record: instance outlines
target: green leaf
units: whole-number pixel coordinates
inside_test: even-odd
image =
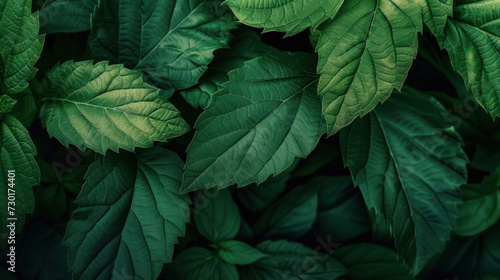
[[[230,264],[219,258],[217,254],[206,249],[198,247],[191,247],[184,251],[178,256],[174,260],[173,264],[167,266],[168,271],[169,269],[168,278],[172,277],[173,280],[239,280],[238,272],[235,265]]]
[[[259,57],[265,52],[274,50],[275,49],[261,42],[258,34],[251,30],[246,28],[241,28],[234,31],[234,37],[230,43],[230,49],[220,49],[215,51],[213,60],[208,66],[207,70],[200,80],[199,84],[186,90],[181,91],[181,95],[194,107],[200,106],[204,108],[208,106],[214,93],[222,88],[222,84],[229,79],[227,75],[230,71],[244,66],[244,62]]]
[[[275,0],[266,1],[250,0],[226,0],[223,4],[227,4],[242,23],[258,28],[263,28],[264,32],[273,31],[286,32],[286,36],[294,35],[310,27],[316,28],[323,22],[335,16],[342,4],[344,0],[287,0],[283,1]]]
[[[83,150],[90,148],[102,154],[109,150],[117,151],[121,148],[131,151],[136,147],[152,147],[154,141],[163,141],[183,134],[188,130],[188,126],[180,116],[176,108],[166,100],[158,96],[159,90],[143,82],[141,74],[135,71],[126,69],[121,65],[109,65],[105,62],[100,62],[94,65],[89,61],[75,63],[67,62],[58,66],[48,73],[42,84],[45,97],[40,112],[43,126],[47,128],[50,136],[55,137],[64,145],[72,144]]]
[[[24,228],[22,234],[17,237],[16,248],[17,258],[17,265],[16,269],[21,279],[56,280],[64,280],[71,279],[71,275],[67,263],[67,256],[68,248],[61,246],[63,237],[59,229],[47,220],[40,217],[28,222]]]
[[[420,0],[422,5],[423,20],[430,30],[435,36],[440,35],[443,31],[445,27],[447,19],[453,16],[453,0]]]
[[[20,232],[25,220],[25,215],[32,213],[34,206],[34,197],[32,187],[39,184],[40,180],[40,172],[35,160],[36,150],[27,130],[20,122],[11,116],[7,115],[0,119],[0,157],[1,161],[0,182],[1,190],[0,201],[0,209],[4,209],[0,214],[2,233],[0,241],[0,246],[3,247],[7,242],[10,230],[7,226],[11,223],[7,218],[16,218],[16,232]],[[15,200],[8,199],[14,194]],[[8,214],[13,209],[13,215]],[[8,203],[13,201],[14,203]]]
[[[36,104],[34,95],[29,87],[23,91],[17,94],[10,96],[17,101],[11,112],[9,114],[17,119],[27,128],[29,128],[37,116],[39,109]]]
[[[368,116],[358,120],[341,132],[341,146],[345,165],[349,167],[355,185],[360,187],[367,206],[390,222],[397,250],[412,267],[414,273],[418,273],[431,257],[441,252],[457,219],[457,205],[460,197],[459,186],[466,183],[467,174],[466,170],[467,158],[461,147],[462,141],[454,129],[442,119],[441,112],[445,110],[436,100],[408,94],[394,94],[383,106],[379,106]]]
[[[286,239],[291,240],[298,239],[311,229],[315,219],[318,205],[317,186],[307,184],[298,187],[294,189],[281,199],[266,209],[254,224],[253,227],[254,236],[260,240],[273,239]]]
[[[310,188],[315,187],[319,189],[318,194],[318,209],[314,226],[315,233],[319,236],[330,236],[332,241],[337,242],[343,242],[363,234],[371,229],[371,224],[369,216],[360,191],[354,188],[352,181],[350,177],[317,177],[307,184]]]
[[[327,122],[327,135],[332,135],[352,122],[356,117],[365,115],[373,109],[378,103],[386,100],[395,88],[399,90],[402,86],[413,60],[417,53],[417,32],[422,30],[422,17],[420,7],[411,0],[371,0],[367,1],[359,0],[352,0],[345,3],[334,20],[322,29],[318,45],[316,49],[319,55],[318,72],[321,76],[319,82],[318,91],[322,99],[322,110]]]
[[[39,15],[40,19],[40,33],[72,33],[90,30],[91,26],[91,15],[95,8],[99,0],[48,0],[46,4],[42,8]]]
[[[43,187],[35,188],[34,192],[35,196],[35,203],[37,212],[47,213],[57,221],[59,221],[66,211],[68,206],[68,202],[65,191],[62,185],[52,184],[47,187]]]
[[[43,47],[44,37],[38,35],[39,26],[38,19],[38,14],[31,14],[31,0],[0,0],[0,93],[14,94],[23,90],[28,86],[28,81],[34,77],[36,70],[33,66],[39,57]]]
[[[353,245],[347,245],[335,250],[333,256],[341,262],[348,270],[347,278],[351,280],[366,280],[371,279],[376,280],[380,279],[403,280],[415,279],[411,275],[409,266],[398,259],[396,253],[390,249],[379,245],[369,244],[355,244]]]
[[[231,264],[240,265],[248,265],[253,263],[261,259],[266,257],[267,255],[254,248],[247,244],[243,242],[234,240],[227,240],[216,244],[215,247],[220,258],[227,262]]]
[[[462,187],[462,198],[464,202],[459,205],[459,217],[456,228],[454,232],[460,235],[469,236],[479,234],[493,225],[500,219],[500,173],[495,173],[490,176],[486,177],[480,184],[466,185]]]
[[[290,242],[283,240],[277,241],[265,241],[257,246],[258,250],[271,256],[262,259],[249,266],[241,267],[240,272],[241,280],[259,280],[282,279],[298,279],[321,280],[332,280],[337,279],[346,273],[346,270],[342,264],[336,260],[326,255],[322,255],[315,251],[298,243]]]
[[[293,177],[302,177],[312,175],[319,170],[332,161],[336,159],[340,158],[340,146],[336,145],[324,143],[319,143],[318,145],[311,153],[308,157],[300,162],[297,167],[292,174]]]
[[[13,99],[9,96],[5,94],[4,95],[0,95],[0,117],[11,112],[17,101]]]
[[[220,190],[212,193],[208,191],[200,192],[195,201],[195,213],[194,220],[197,228],[201,235],[208,239],[209,241],[214,242],[233,239],[238,232],[241,222],[241,218],[239,210],[237,206],[234,202],[231,195],[228,190]]]
[[[97,56],[115,63],[124,63],[127,68],[134,69],[142,72],[149,82],[160,88],[168,90],[179,90],[188,88],[196,84],[198,80],[203,74],[213,57],[213,51],[222,47],[226,47],[230,37],[230,32],[236,25],[227,9],[221,6],[220,0],[190,0],[156,1],[114,0],[101,1],[93,16],[90,44],[93,51]]]
[[[447,50],[450,56],[451,62],[455,70],[464,78],[467,88],[472,90],[479,104],[484,108],[493,116],[500,116],[500,5],[500,1],[494,0],[485,0],[481,1],[460,1],[454,6],[453,19],[448,20],[443,33],[438,38],[439,45]]]
[[[122,279],[126,276],[136,279],[156,279],[165,263],[170,262],[177,237],[185,235],[185,223],[189,221],[189,208],[190,200],[188,196],[178,194],[179,190],[183,163],[177,154],[159,147],[141,150],[135,154],[125,153],[119,154],[110,153],[105,157],[99,156],[89,169],[86,181],[76,202],[80,207],[74,211],[65,236],[64,245],[69,247],[69,262],[74,279]]]
[[[320,111],[321,104],[316,92],[317,77],[314,73],[315,56],[303,53],[295,53],[275,52],[247,62],[243,68],[229,72],[230,81],[223,85],[224,89],[215,94],[211,105],[198,119],[196,126],[197,131],[187,151],[188,155],[183,181],[182,192],[214,187],[225,188],[236,183],[241,187],[255,182],[260,185],[268,176],[279,174],[289,167],[297,157],[305,157],[313,150],[324,130],[324,126]]]

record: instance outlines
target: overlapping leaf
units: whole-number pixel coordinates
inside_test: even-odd
[[[179,90],[188,88],[195,85],[206,69],[212,59],[214,50],[226,46],[230,35],[229,31],[235,27],[232,17],[218,0],[185,0],[163,1],[150,0],[146,1],[124,0],[101,1],[93,17],[92,30],[90,41],[91,48],[96,55],[116,63],[124,63],[127,68],[135,69],[141,71],[151,83],[165,90]]]
[[[247,62],[243,68],[229,72],[230,81],[222,85],[224,89],[214,95],[214,99],[209,107],[199,118],[196,125],[197,131],[189,147],[182,188],[183,192],[212,187],[224,188],[236,183],[241,187],[253,182],[262,183],[268,176],[279,174],[292,164],[295,158],[307,156],[317,144],[324,128],[320,110],[321,104],[316,92],[317,77],[314,73],[314,64],[315,56],[302,53],[267,53],[262,57]]]
[[[268,0],[264,1],[252,0],[226,0],[224,3],[228,5],[241,22],[248,25],[259,28],[264,28],[264,32],[271,31],[276,31],[285,32],[289,36],[296,34],[311,26],[315,28],[324,21],[334,17],[344,0]]]
[[[378,215],[383,215],[390,223],[398,252],[411,264],[414,273],[418,273],[430,258],[442,251],[445,242],[449,237],[457,218],[457,204],[460,197],[459,186],[466,183],[466,167],[467,159],[461,147],[462,143],[458,134],[442,119],[440,112],[445,109],[434,100],[407,94],[395,94],[384,105],[379,107],[368,116],[356,121],[341,133],[341,144],[345,164],[349,167],[355,184],[359,186],[369,208],[374,208]]]
[[[317,73],[321,74],[318,90],[322,98],[322,109],[326,119],[328,135],[331,135],[352,122],[356,117],[365,115],[373,109],[377,103],[386,100],[392,92],[393,88],[400,89],[404,81],[417,52],[417,32],[422,30],[422,21],[421,8],[411,0],[371,0],[367,1],[353,0],[345,3],[333,21],[322,30],[317,48],[319,57]]]
[[[99,0],[48,0],[44,5],[40,11],[39,18],[40,16],[40,29],[41,33],[69,33],[90,30],[91,26],[91,15],[95,8]]]
[[[38,36],[39,27],[38,14],[31,14],[31,0],[0,0],[0,92],[11,94],[19,92],[26,88],[30,79],[34,77],[36,70],[33,66],[39,57],[43,46],[44,36]]]
[[[143,82],[140,72],[126,69],[121,65],[109,65],[105,62],[100,62],[94,65],[89,61],[75,63],[68,62],[58,66],[48,73],[43,82],[44,103],[40,110],[40,115],[43,126],[47,128],[50,135],[57,138],[65,145],[73,144],[81,149],[90,148],[103,154],[109,149],[116,151],[120,148],[132,150],[136,147],[151,147],[154,141],[165,141],[169,138],[178,136],[188,131],[188,126],[180,116],[176,108],[163,98],[158,96],[159,90]]]
[[[500,1],[496,0],[484,0],[480,1],[459,1],[454,7],[454,15],[453,19],[449,19],[443,33],[438,37],[438,41],[441,47],[446,49],[450,56],[453,67],[464,79],[467,87],[471,89],[479,103],[483,107],[493,116],[500,116]]]
[[[8,226],[10,222],[7,218],[18,218],[15,222],[16,226],[15,230],[19,233],[25,220],[25,215],[32,213],[34,206],[34,199],[32,187],[39,184],[40,178],[40,172],[34,157],[36,154],[36,150],[27,130],[18,120],[9,115],[3,116],[0,113],[0,158],[1,162],[0,181],[1,190],[0,201],[0,207],[5,210],[0,213],[2,232],[0,247],[2,247],[6,244],[9,230]],[[14,180],[7,180],[14,177],[9,176],[9,170],[13,170],[15,175]],[[14,195],[15,200],[8,199],[8,194]],[[15,204],[9,203],[9,201],[15,202]],[[8,183],[12,183],[11,188]]]
[[[229,79],[227,73],[234,69],[242,67],[245,61],[256,58],[266,52],[275,49],[261,42],[258,34],[246,28],[242,28],[234,31],[235,36],[231,41],[229,45],[230,49],[220,49],[215,52],[213,61],[209,65],[207,70],[197,85],[186,90],[181,91],[181,95],[185,98],[188,103],[195,107],[200,106],[204,108],[209,104],[214,93],[222,88],[222,84]]]
[[[164,264],[171,261],[174,244],[179,236],[183,236],[185,232],[185,223],[189,221],[189,207],[190,201],[188,196],[178,194],[180,186],[183,162],[176,154],[162,148],[157,147],[138,151],[136,155],[127,153],[102,155],[90,166],[86,182],[76,202],[80,207],[74,211],[67,229],[64,245],[70,246],[69,257],[70,267],[75,279],[116,279],[121,280],[125,277],[136,279],[156,279]]]

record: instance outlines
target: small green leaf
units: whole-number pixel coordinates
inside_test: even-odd
[[[453,0],[420,0],[422,7],[423,18],[425,23],[433,34],[436,36],[441,34],[445,27],[448,17],[453,17]]]
[[[204,191],[197,196],[195,203],[195,213],[194,220],[197,228],[201,235],[208,239],[210,241],[215,243],[220,241],[233,239],[238,232],[241,222],[241,218],[239,210],[237,206],[234,202],[231,195],[227,189],[214,192]]]
[[[286,36],[294,35],[310,27],[315,28],[328,19],[333,18],[343,3],[343,0],[285,0],[287,1],[271,0],[262,2],[257,0],[226,0],[223,4],[227,4],[242,23],[258,28],[263,28],[264,32],[273,31],[286,32]]]
[[[287,169],[297,157],[306,157],[315,147],[324,131],[324,121],[321,116],[321,103],[316,90],[317,77],[314,69],[315,55],[301,53],[271,52],[259,58],[246,62],[243,68],[229,72],[230,81],[223,84],[224,89],[214,95],[212,103],[199,118],[196,124],[197,131],[187,151],[188,155],[182,187],[183,192],[192,191],[216,186],[221,189],[236,184],[240,187],[253,183],[261,184],[269,175],[276,175]]]
[[[48,0],[46,4],[42,8],[39,13],[40,21],[40,33],[72,33],[90,30],[91,26],[91,15],[95,8],[99,0]]]
[[[243,242],[234,240],[227,240],[216,244],[215,247],[220,258],[227,262],[231,264],[238,265],[248,265],[253,263],[267,256],[267,255],[254,248],[247,244]]]
[[[307,184],[311,188],[316,187],[319,189],[318,194],[318,209],[315,222],[313,227],[316,234],[320,236],[330,236],[332,241],[337,242],[343,242],[363,234],[371,229],[371,222],[364,202],[360,191],[354,188],[352,181],[350,177],[316,177]]]
[[[34,206],[34,197],[32,187],[39,184],[40,180],[40,172],[35,159],[36,151],[35,147],[26,128],[16,119],[11,116],[7,115],[0,119],[0,157],[1,161],[0,180],[0,209],[4,209],[0,214],[2,233],[0,241],[0,247],[3,247],[7,242],[10,230],[7,226],[11,223],[7,218],[17,218],[15,231],[20,232],[25,221],[25,215],[32,213]]]
[[[409,266],[398,259],[396,253],[392,250],[382,246],[373,244],[356,244],[352,245],[347,245],[335,250],[333,256],[341,262],[348,270],[347,278],[351,280],[377,280],[381,279],[402,280],[408,280],[415,279],[411,274]]]
[[[11,96],[11,97],[17,101],[11,112],[9,114],[17,119],[27,128],[29,128],[35,119],[38,115],[39,108],[37,107],[34,94],[32,92],[30,86],[21,92]]]
[[[445,241],[449,238],[457,218],[457,205],[460,200],[459,187],[466,183],[467,174],[466,167],[468,160],[462,148],[463,143],[459,135],[442,117],[441,113],[445,109],[436,100],[412,94],[394,94],[384,105],[377,107],[370,115],[356,121],[341,133],[341,146],[345,165],[349,167],[355,185],[359,186],[367,206],[390,222],[391,230],[398,252],[412,267],[413,273],[418,273],[432,257],[443,251]]]
[[[206,249],[198,247],[192,247],[187,249],[177,256],[172,264],[167,266],[167,274],[169,279],[178,280],[238,280],[239,278],[238,272],[234,264],[230,264],[219,258],[217,254]]]
[[[443,33],[437,37],[440,46],[448,51],[454,69],[464,78],[467,88],[472,90],[479,104],[484,108],[493,116],[500,116],[500,20],[500,1],[494,0],[481,0],[477,1],[458,1],[454,7],[453,18],[448,20]]]
[[[162,89],[169,90],[181,90],[194,86],[205,71],[213,56],[213,51],[226,46],[230,38],[230,31],[236,27],[232,16],[219,0],[183,0],[161,1],[111,0],[101,1],[92,17],[92,30],[89,41],[94,54],[113,63],[123,63],[128,68],[137,70],[142,72],[148,82]]]
[[[462,186],[462,195],[463,203],[459,205],[459,217],[456,228],[454,232],[460,235],[469,236],[479,234],[493,225],[500,219],[500,173],[495,173],[487,177],[480,184],[466,185]]]
[[[39,25],[38,18],[38,14],[31,14],[31,0],[0,0],[0,93],[14,94],[23,91],[28,85],[28,81],[34,77],[36,70],[33,66],[38,59],[43,47],[44,36],[38,36]]]
[[[9,96],[5,94],[4,94],[0,96],[0,117],[1,117],[6,114],[10,113],[17,102],[17,101],[13,99]]]
[[[177,154],[159,147],[139,151],[134,154],[123,152],[119,155],[109,152],[107,156],[99,156],[89,169],[86,181],[76,201],[79,206],[74,212],[67,228],[64,245],[69,247],[69,263],[74,279],[112,279],[123,280],[126,275],[135,279],[156,279],[165,263],[170,263],[177,238],[185,234],[185,223],[189,221],[189,208],[190,200],[188,196],[178,194],[179,190],[183,163]]]
[[[244,62],[256,58],[266,52],[275,49],[261,42],[257,33],[247,28],[241,28],[233,32],[235,37],[230,42],[229,49],[220,49],[214,52],[214,58],[208,66],[207,70],[197,85],[188,89],[181,91],[181,95],[194,107],[200,106],[204,108],[210,104],[213,94],[222,88],[222,84],[229,80],[227,73],[230,71],[244,66]]]
[[[327,132],[329,136],[335,133],[352,122],[356,118],[369,113],[378,103],[386,100],[395,88],[399,90],[402,86],[413,60],[417,53],[417,33],[423,29],[422,22],[421,8],[410,0],[353,0],[346,1],[333,21],[322,29],[318,45],[316,49],[319,55],[318,72],[321,76],[319,82],[318,91],[322,99],[322,110],[327,122]]]
[[[299,279],[322,280],[331,280],[338,279],[346,273],[345,267],[338,261],[326,255],[323,255],[299,243],[290,242],[283,240],[277,241],[266,241],[258,245],[256,249],[264,253],[269,255],[269,257],[264,258],[248,266],[240,267],[241,280],[259,280],[282,279]]]
[[[42,125],[47,128],[49,135],[56,138],[67,147],[70,143],[83,150],[90,148],[102,154],[109,150],[117,151],[121,148],[131,151],[136,147],[152,147],[154,141],[165,141],[170,138],[177,137],[188,131],[188,126],[180,116],[176,108],[166,100],[158,96],[159,90],[143,82],[141,74],[135,71],[126,69],[121,65],[109,65],[105,62],[100,62],[94,65],[89,61],[75,63],[70,61],[58,66],[48,73],[43,81],[44,103],[40,110]]]
[[[253,227],[254,236],[260,240],[273,239],[285,239],[292,240],[297,239],[302,236],[311,229],[315,219],[318,205],[317,186],[311,186],[307,184],[298,187],[294,189],[281,199],[266,209],[254,224]]]

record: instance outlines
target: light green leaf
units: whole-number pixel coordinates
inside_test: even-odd
[[[226,46],[229,40],[230,32],[236,25],[231,15],[226,8],[222,7],[219,0],[183,0],[161,1],[110,0],[101,1],[93,16],[92,31],[90,38],[90,45],[94,53],[98,56],[116,63],[124,63],[127,68],[141,71],[149,82],[160,88],[167,90],[179,90],[188,88],[196,84],[205,71],[213,56],[213,51]]]
[[[321,176],[313,179],[307,185],[312,188],[315,187],[319,189],[318,194],[318,209],[313,227],[317,236],[330,236],[332,241],[337,242],[344,242],[365,233],[371,229],[371,222],[364,202],[361,194],[359,190],[354,188],[352,181],[350,177],[325,177]]]
[[[229,263],[237,265],[248,265],[253,263],[267,256],[267,255],[254,248],[247,244],[243,242],[234,240],[227,240],[216,244],[215,247],[220,258]]]
[[[200,106],[204,108],[208,106],[214,93],[222,88],[222,84],[230,79],[226,76],[230,71],[244,66],[244,62],[256,58],[266,52],[275,49],[261,42],[258,34],[251,30],[246,28],[241,28],[233,32],[235,37],[231,41],[229,45],[230,49],[220,49],[215,51],[213,60],[209,65],[207,70],[200,80],[199,84],[186,90],[181,91],[181,95],[194,107]]]
[[[11,112],[17,101],[13,99],[9,96],[5,94],[1,95],[0,96],[0,117]]]
[[[42,8],[39,13],[40,21],[40,33],[69,33],[80,32],[90,30],[91,26],[91,15],[95,8],[99,0],[48,0],[46,4]]]
[[[238,280],[239,278],[238,272],[235,265],[230,264],[219,258],[217,254],[206,249],[198,247],[191,247],[184,251],[178,256],[174,260],[173,264],[167,266],[168,274],[169,279],[178,280]]]
[[[366,244],[362,243],[358,244],[344,246],[334,251],[333,256],[341,262],[348,270],[347,278],[351,280],[367,280],[371,279],[376,280],[382,279],[401,280],[410,280],[415,278],[411,276],[410,267],[399,260],[395,252],[388,248],[373,244]]]
[[[464,78],[467,88],[472,90],[479,104],[484,108],[493,116],[500,116],[500,1],[496,0],[483,0],[481,1],[458,1],[454,8],[454,18],[448,20],[443,33],[438,38],[439,45],[448,51],[454,69]]]
[[[459,205],[459,217],[456,228],[454,232],[460,235],[469,236],[479,234],[493,225],[500,219],[500,173],[495,173],[490,176],[486,177],[480,184],[466,185],[462,187],[462,198],[464,202]]]
[[[16,93],[25,89],[28,85],[28,81],[34,77],[36,70],[33,66],[39,57],[43,47],[44,37],[38,35],[39,26],[38,19],[38,14],[31,14],[31,0],[0,0],[0,92],[10,94]]]
[[[250,265],[240,268],[241,280],[259,280],[282,279],[298,279],[321,280],[332,280],[337,279],[346,273],[345,267],[338,261],[326,255],[323,255],[299,243],[290,242],[283,240],[277,241],[265,241],[257,246],[258,250],[271,256],[262,259]]]
[[[158,147],[144,150],[138,150],[136,154],[125,153],[119,154],[110,153],[106,156],[99,156],[89,169],[86,182],[76,202],[80,207],[74,211],[65,236],[64,245],[69,247],[69,262],[74,279],[112,279],[123,280],[126,275],[135,279],[156,279],[165,263],[170,263],[177,238],[185,234],[185,223],[189,221],[189,208],[190,200],[188,196],[179,194],[183,162],[176,153]],[[99,258],[99,262],[93,261]]]
[[[25,215],[32,213],[34,206],[34,199],[32,187],[39,184],[40,180],[40,172],[35,160],[36,150],[27,130],[18,120],[11,116],[7,115],[0,118],[0,157],[1,161],[0,182],[1,190],[0,201],[0,208],[5,210],[0,212],[2,234],[0,237],[0,246],[3,247],[7,242],[10,230],[7,226],[12,222],[7,218],[15,218],[16,232],[20,232],[25,221]],[[15,196],[14,200],[8,199]]]
[[[195,201],[195,213],[194,220],[197,228],[200,234],[212,242],[216,242],[233,239],[238,232],[241,222],[241,218],[239,210],[237,206],[234,202],[231,195],[228,190],[223,190],[219,191],[213,192],[206,191],[200,192]]]
[[[266,1],[250,0],[226,0],[223,4],[227,4],[242,23],[258,28],[263,28],[264,32],[273,31],[286,32],[287,36],[295,35],[309,27],[315,28],[323,22],[335,16],[342,4],[344,0],[270,0]]]
[[[135,71],[126,69],[121,65],[109,65],[105,62],[100,62],[94,65],[89,61],[75,63],[67,62],[58,66],[48,73],[42,83],[45,97],[40,112],[43,126],[47,128],[50,136],[55,137],[64,145],[72,144],[83,150],[90,148],[103,155],[108,149],[115,151],[121,148],[131,151],[136,147],[151,147],[154,141],[165,141],[170,138],[180,136],[188,130],[188,126],[180,116],[176,108],[163,98],[158,96],[159,90],[143,82],[141,74]]]
[[[453,0],[420,0],[422,7],[423,18],[425,23],[433,34],[436,36],[442,33],[445,27],[446,23],[448,17],[452,17],[453,13]]]
[[[255,238],[262,240],[273,239],[284,239],[293,240],[301,237],[311,229],[316,217],[318,202],[318,186],[312,186],[308,184],[297,187],[288,193],[281,199],[267,208],[253,225],[253,230]]]
[[[423,31],[421,9],[413,0],[352,0],[345,3],[334,20],[322,29],[318,45],[316,49],[319,55],[318,72],[321,76],[319,83],[318,91],[322,99],[322,110],[327,122],[327,135],[332,135],[352,122],[356,117],[365,115],[373,109],[378,103],[386,100],[395,88],[399,90],[402,86],[413,60],[417,53],[417,31]]]
[[[395,94],[383,105],[378,107],[370,115],[356,121],[341,133],[341,146],[345,165],[349,167],[355,185],[360,187],[367,206],[390,222],[397,250],[411,266],[415,275],[423,268],[429,259],[442,251],[445,242],[449,237],[457,218],[457,205],[460,197],[459,186],[466,183],[467,174],[466,170],[467,158],[461,147],[462,142],[458,133],[443,120],[441,113],[445,109],[436,100],[408,94]]]
[[[247,62],[243,68],[229,72],[230,81],[222,85],[224,89],[215,94],[212,103],[199,118],[196,124],[197,131],[188,149],[188,156],[183,179],[182,192],[214,187],[223,188],[236,184],[241,187],[254,182],[260,184],[271,175],[276,175],[287,169],[297,157],[305,157],[313,150],[324,130],[324,122],[321,116],[321,103],[316,91],[317,77],[314,73],[315,56],[303,53],[268,53],[261,57]]]

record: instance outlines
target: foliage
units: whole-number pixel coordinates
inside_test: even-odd
[[[153,0],[0,0],[0,198],[2,279],[193,279],[256,280],[279,279],[496,279],[500,278],[500,129],[496,118],[500,116],[500,0]]]

